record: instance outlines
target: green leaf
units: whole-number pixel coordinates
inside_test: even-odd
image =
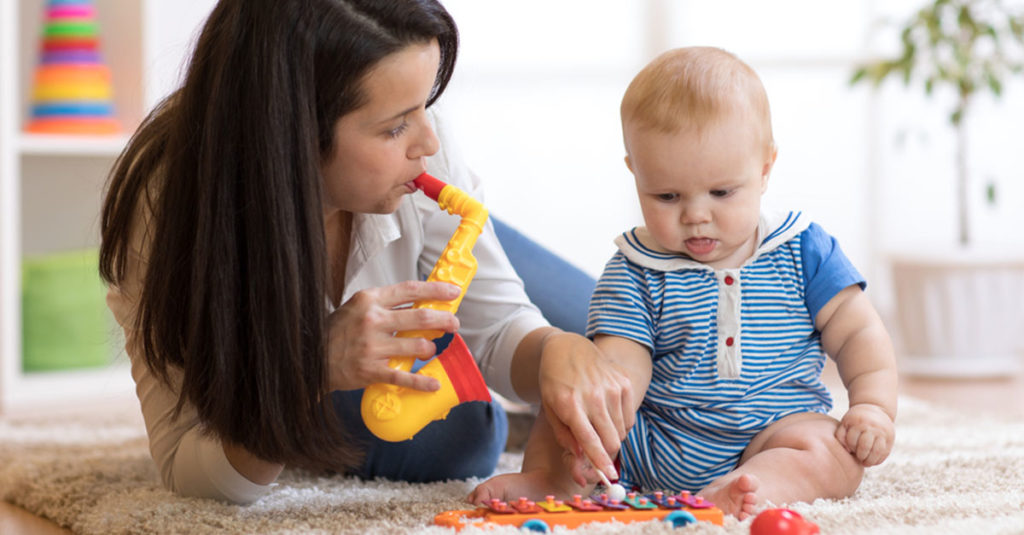
[[[985,27],[992,27],[987,22],[978,20],[974,15],[974,11],[972,11],[972,7],[977,7],[978,2],[973,1],[969,1],[961,9],[962,20],[960,22],[961,27],[968,29],[973,37],[976,37],[985,33]]]
[[[901,42],[905,48],[913,45],[912,33],[914,29],[913,25],[908,25],[901,31],[900,38]]]
[[[994,180],[991,179],[990,178],[986,184],[985,191],[985,196],[987,203],[991,206],[997,205],[998,199],[998,193],[996,184]]]
[[[985,74],[985,78],[988,85],[991,90],[996,97],[1000,97],[1002,93],[1002,84],[998,77],[990,70],[986,70]]]
[[[989,24],[985,24],[982,28],[981,33],[990,37],[997,44],[999,43],[1000,37],[995,27]]]
[[[856,69],[848,82],[851,86],[855,85],[860,82],[864,79],[867,73],[867,68],[862,66]]]
[[[960,6],[957,15],[957,21],[958,25],[962,28],[970,28],[974,25],[974,21],[969,8],[969,4],[965,4]]]
[[[958,90],[959,94],[963,97],[970,97],[975,92],[977,88],[975,84],[974,80],[968,77],[964,76],[959,79]]]
[[[1010,17],[1008,21],[1011,33],[1018,41],[1024,41],[1024,17]]]
[[[909,85],[914,65],[912,61],[901,57],[899,60],[888,62],[887,66],[889,71],[895,71],[900,74],[904,85]]]
[[[924,20],[928,34],[928,43],[934,47],[942,39],[941,22],[938,17],[933,14],[926,14]]]
[[[900,58],[900,61],[909,64],[913,64],[916,58],[917,46],[915,43],[911,42],[904,46],[903,52]]]
[[[1024,62],[1019,57],[1018,49],[1006,47],[1007,40],[1014,39],[1024,45],[1024,12],[1009,7],[1001,0],[923,0],[925,4],[900,26],[896,27],[902,45],[898,55],[869,62],[855,66],[850,79],[851,86],[869,80],[877,87],[884,80],[892,77],[900,79],[907,86],[915,85],[929,95],[944,85],[956,90],[961,99],[970,99],[978,90],[987,89],[998,98],[1005,88],[1004,75],[1018,75],[1024,71]],[[963,120],[964,111],[960,110],[949,117],[956,124]],[[985,39],[992,39],[992,45],[978,46]]]

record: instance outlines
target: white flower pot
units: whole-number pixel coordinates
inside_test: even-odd
[[[897,331],[895,335],[900,373],[913,375],[954,378],[975,378],[1008,376],[1021,372],[1024,356],[1024,256],[995,252],[981,252],[964,250],[943,254],[903,255],[893,258],[893,281],[896,297]]]

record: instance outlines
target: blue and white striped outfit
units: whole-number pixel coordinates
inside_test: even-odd
[[[620,476],[624,484],[649,490],[696,491],[735,468],[740,455],[756,434],[784,416],[804,412],[828,413],[833,402],[820,377],[826,358],[813,320],[822,307],[841,290],[855,283],[864,288],[863,278],[845,257],[835,239],[798,212],[762,215],[759,227],[759,248],[740,268],[717,270],[679,254],[661,253],[644,227],[638,227],[615,238],[619,250],[607,264],[591,300],[587,335],[606,334],[628,338],[652,349],[653,376],[635,423],[622,446]]]

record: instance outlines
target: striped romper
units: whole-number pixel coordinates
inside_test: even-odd
[[[758,432],[787,415],[804,412],[828,413],[833,402],[820,377],[826,359],[812,318],[840,290],[854,284],[865,286],[861,276],[844,255],[835,239],[798,212],[761,215],[758,250],[740,268],[717,270],[681,255],[660,253],[644,227],[638,227],[615,238],[619,250],[607,264],[591,300],[587,335],[618,335],[649,347],[654,361],[652,379],[634,424],[622,445],[620,474],[623,484],[648,490],[696,491],[734,469],[744,449]]]

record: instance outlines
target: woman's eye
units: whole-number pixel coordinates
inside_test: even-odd
[[[388,136],[392,138],[396,138],[400,136],[408,127],[408,123],[404,120],[399,126],[387,132]]]

